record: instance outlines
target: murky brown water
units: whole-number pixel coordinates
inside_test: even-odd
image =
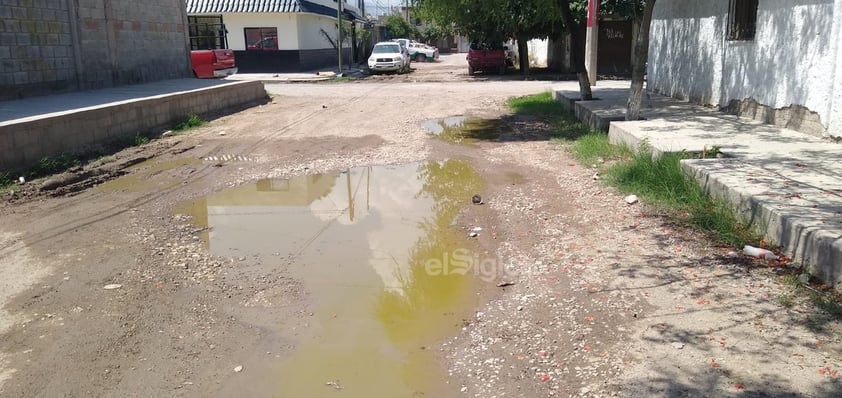
[[[427,120],[423,124],[424,128],[441,140],[454,143],[464,143],[468,144],[483,140],[495,140],[504,134],[510,133],[512,130],[505,122],[495,119],[485,119],[462,116],[447,117],[449,118]]]
[[[467,162],[453,161],[355,169],[342,173],[306,176],[298,178],[265,180],[228,190],[187,204],[181,209],[189,209],[198,225],[211,227],[206,238],[211,254],[233,257],[257,255],[290,257],[291,275],[301,280],[314,301],[309,336],[298,342],[294,355],[277,366],[277,379],[265,380],[274,396],[291,397],[337,396],[342,397],[439,397],[458,396],[459,386],[445,384],[446,374],[436,359],[437,342],[457,332],[461,322],[476,305],[477,280],[468,272],[436,275],[425,267],[429,259],[442,260],[466,245],[464,231],[450,225],[462,207],[470,204],[470,196],[482,190],[483,181]]]

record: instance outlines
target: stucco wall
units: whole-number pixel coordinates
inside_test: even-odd
[[[228,31],[228,44],[231,49],[240,51],[246,50],[245,35],[244,28],[276,28],[278,33],[278,50],[298,50],[298,33],[297,14],[287,13],[239,13],[237,14],[222,14],[223,21]]]
[[[842,22],[835,24],[832,43],[835,43],[836,49],[836,55],[835,70],[833,76],[834,87],[831,108],[829,133],[838,137],[842,136]],[[834,10],[834,14],[838,19],[842,19],[842,0],[836,0]]]
[[[330,49],[334,48],[325,37],[321,30],[323,30],[331,36],[332,40],[336,40],[337,33],[336,30],[336,19],[313,14],[299,14],[298,23],[298,33],[300,49],[305,50]],[[344,46],[350,46],[350,41],[343,40]]]
[[[752,99],[771,108],[782,108],[792,105],[800,105],[817,114],[826,130],[830,125],[833,93],[832,81],[838,56],[833,39],[833,21],[842,18],[833,8],[841,0],[760,0],[758,9],[756,38],[750,41],[726,41],[728,0],[662,0],[657,2],[653,17],[648,76],[648,87],[658,92],[715,106],[725,106],[732,100]]]

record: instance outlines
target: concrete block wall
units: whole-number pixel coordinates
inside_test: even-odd
[[[0,122],[0,170],[17,170],[34,164],[44,157],[55,156],[65,153],[81,153],[132,137],[139,133],[158,132],[171,127],[191,114],[204,115],[242,107],[265,101],[266,93],[262,83],[253,81],[222,84],[204,88],[114,103],[87,108],[4,122]]]
[[[182,0],[147,0],[142,2],[122,0],[76,0],[78,4],[78,17],[81,66],[80,81],[85,90],[184,77],[190,76],[189,52],[186,30],[186,10]]]
[[[186,27],[186,10],[182,0],[149,0],[145,1],[119,0],[0,0],[0,101],[66,91],[93,89],[191,76]]]
[[[20,96],[45,94],[56,91],[62,91],[76,87],[76,69],[74,64],[73,41],[69,4],[67,0],[0,0],[0,100],[13,99]]]

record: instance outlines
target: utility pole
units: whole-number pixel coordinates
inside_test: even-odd
[[[596,86],[597,76],[597,58],[598,36],[599,30],[598,26],[599,12],[599,6],[600,0],[588,0],[587,23],[585,53],[585,66],[588,73],[588,78],[592,86]]]
[[[338,38],[337,42],[338,54],[338,72],[341,76],[342,72],[342,12],[342,0],[337,0],[337,20]]]

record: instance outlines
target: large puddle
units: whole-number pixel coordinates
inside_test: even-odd
[[[504,121],[497,119],[485,119],[462,116],[455,116],[441,119],[434,119],[423,122],[423,127],[438,138],[445,141],[455,143],[473,143],[483,140],[495,140],[504,134],[511,133],[512,129]]]
[[[186,205],[198,225],[211,227],[206,237],[211,254],[232,257],[259,255],[263,258],[279,255],[291,259],[291,275],[301,280],[314,301],[310,337],[298,343],[294,355],[279,366],[276,380],[265,380],[276,396],[295,397],[335,396],[342,397],[443,397],[459,395],[459,387],[446,384],[446,373],[436,359],[437,342],[458,332],[461,321],[475,307],[477,282],[470,272],[428,272],[427,261],[450,261],[453,267],[453,252],[467,245],[464,231],[451,225],[461,208],[469,204],[472,195],[482,190],[482,179],[465,161],[452,161],[355,169],[342,173],[306,176],[292,179],[270,179],[224,191]]]

